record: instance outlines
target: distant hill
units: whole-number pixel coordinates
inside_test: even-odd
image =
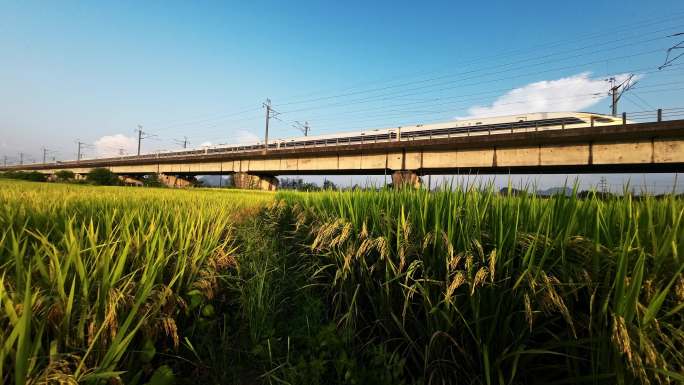
[[[566,187],[553,187],[543,190],[537,190],[535,195],[542,196],[551,196],[561,194],[561,195],[570,196],[572,195],[572,188]],[[523,190],[514,188],[505,187],[500,189],[499,194],[509,194],[509,190],[512,195],[519,195],[524,193],[527,191]]]
[[[559,194],[567,196],[571,196],[573,191],[572,188],[568,187],[553,187],[543,190],[539,190],[537,191],[537,195],[544,196],[550,196]]]

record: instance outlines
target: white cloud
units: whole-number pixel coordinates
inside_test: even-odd
[[[235,137],[231,138],[230,143],[241,144],[254,144],[258,142],[262,141],[262,138],[249,131],[243,130],[237,130]]]
[[[214,143],[211,141],[207,141],[200,143],[199,147],[206,147],[216,145],[223,145],[246,144],[255,144],[262,141],[262,138],[249,131],[245,130],[236,130],[233,135],[229,137],[225,140],[222,140],[218,143]]]
[[[137,152],[137,142],[136,138],[126,136],[122,134],[115,134],[117,135],[104,136],[94,142],[95,150],[98,156],[106,157],[109,156],[117,156],[122,152],[125,154],[133,154]]]
[[[608,97],[609,83],[603,78],[590,78],[591,72],[584,72],[573,76],[552,80],[539,81],[514,89],[499,97],[490,106],[474,106],[468,109],[468,117],[485,117],[509,115],[537,112],[569,111],[582,111]],[[627,79],[630,74],[622,74],[614,76],[618,84]],[[633,81],[637,80],[636,75]]]

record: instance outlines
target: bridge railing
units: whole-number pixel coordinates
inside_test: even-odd
[[[670,108],[666,109],[660,109],[626,112],[622,114],[624,120],[628,122],[634,123],[657,122],[684,119],[684,108]]]

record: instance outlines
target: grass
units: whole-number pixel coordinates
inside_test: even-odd
[[[115,188],[0,181],[0,300],[3,310],[0,314],[0,376],[6,384],[12,377],[15,383],[34,382],[96,382],[100,379],[117,378],[125,372],[127,380],[134,381],[136,376],[145,376],[156,346],[173,355],[183,348],[179,330],[192,323],[210,302],[217,287],[217,276],[234,264],[233,220],[244,210],[271,200],[273,195],[238,191],[184,191],[157,189]]]
[[[192,382],[248,384],[562,384],[573,383],[666,384],[684,382],[684,259],[684,199],[670,195],[662,198],[537,196],[496,194],[490,187],[440,190],[364,191],[272,194],[255,192],[96,187],[0,181],[0,373],[4,383],[91,383],[164,384]]]
[[[684,261],[680,254],[684,247],[684,202],[679,198],[633,200],[630,196],[608,199],[556,196],[548,200],[531,195],[497,195],[489,188],[443,191],[431,193],[425,190],[302,194],[280,193],[279,198],[295,211],[302,239],[323,262],[318,282],[327,282],[330,317],[359,353],[372,344],[407,360],[402,377],[417,383],[480,383],[484,384],[537,383],[677,383],[684,372],[684,331],[682,324],[684,301]]]

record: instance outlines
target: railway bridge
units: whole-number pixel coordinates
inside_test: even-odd
[[[404,139],[393,141],[327,144],[296,147],[257,149],[195,155],[122,157],[0,167],[0,171],[35,171],[52,174],[60,170],[70,170],[80,177],[94,168],[105,167],[124,178],[135,180],[147,174],[158,174],[163,182],[175,186],[187,184],[187,179],[199,175],[232,175],[236,187],[273,190],[277,188],[279,175],[313,175],[346,174],[391,175],[394,185],[419,184],[421,175],[458,173],[507,174],[650,172],[684,172],[684,119],[658,122],[629,123],[607,126],[549,130],[495,131],[450,137]]]

